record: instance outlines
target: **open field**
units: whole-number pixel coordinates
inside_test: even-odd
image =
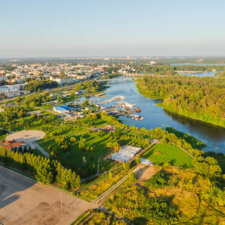
[[[203,177],[196,177],[196,175],[193,171],[193,169],[180,169],[169,166],[159,172],[160,173],[166,173],[164,177],[161,176],[156,179],[154,178],[158,173],[146,181],[140,178],[135,183],[128,181],[119,187],[117,191],[112,194],[104,203],[104,207],[108,209],[119,217],[124,217],[126,218],[135,224],[141,224],[145,225],[150,224],[180,224],[178,225],[192,224],[225,225],[225,212],[224,203],[220,206],[213,203],[206,199],[202,199],[203,195],[200,198],[199,192],[207,191],[208,187],[206,183],[207,178]],[[151,169],[147,172],[155,174],[154,167],[150,167]],[[203,181],[199,187],[200,181]],[[152,185],[148,185],[150,181]],[[188,182],[189,186],[185,186]]]
[[[187,167],[191,167],[192,165],[192,158],[178,147],[170,144],[157,144],[151,149],[143,154],[143,157],[153,162],[153,163],[161,165],[165,163],[168,163],[174,166]]]
[[[0,221],[5,225],[52,225],[69,225],[85,211],[92,208],[91,204],[83,200],[77,198],[51,187],[43,185],[5,168],[0,167]]]

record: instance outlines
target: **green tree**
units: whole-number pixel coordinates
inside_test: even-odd
[[[193,160],[193,162],[194,168],[197,173],[208,177],[215,177],[221,175],[222,170],[220,166],[218,164],[217,160],[212,157],[207,157],[205,158],[201,156],[200,156]]]
[[[35,176],[37,180],[45,184],[49,184],[53,182],[54,180],[54,176],[53,169],[49,161],[48,162],[40,164],[37,168],[37,172],[36,176]]]

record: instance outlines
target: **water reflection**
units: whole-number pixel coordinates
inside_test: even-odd
[[[225,129],[220,127],[214,126],[200,121],[194,120],[174,114],[165,110],[164,111],[165,113],[170,116],[175,120],[184,125],[189,127],[189,129],[195,131],[199,132],[205,136],[210,139],[221,141],[223,141],[225,137]]]
[[[207,144],[207,147],[203,150],[208,151],[222,152],[225,153],[225,129],[208,124],[198,121],[179,116],[171,113],[156,105],[162,101],[160,100],[153,100],[145,97],[140,94],[136,87],[136,83],[130,78],[125,79],[118,79],[111,81],[108,85],[109,87],[106,91],[106,96],[101,97],[100,99],[98,98],[100,102],[118,95],[122,95],[125,96],[125,101],[134,104],[142,110],[140,114],[145,119],[142,121],[136,121],[121,115],[120,120],[130,126],[135,126],[140,128],[144,127],[148,129],[159,127],[165,128],[168,127],[172,127],[178,130],[189,134],[196,137],[200,140]],[[109,106],[115,103],[110,103],[106,105]]]

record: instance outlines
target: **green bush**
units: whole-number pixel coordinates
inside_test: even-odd
[[[165,187],[168,183],[169,181],[170,175],[163,170],[162,170],[156,174],[147,181],[145,182],[147,186],[150,186],[154,188],[161,188]]]

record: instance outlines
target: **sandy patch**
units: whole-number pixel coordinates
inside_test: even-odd
[[[149,179],[159,171],[159,169],[153,166],[145,166],[145,167],[137,171],[137,177],[140,179],[138,180],[144,181]]]

